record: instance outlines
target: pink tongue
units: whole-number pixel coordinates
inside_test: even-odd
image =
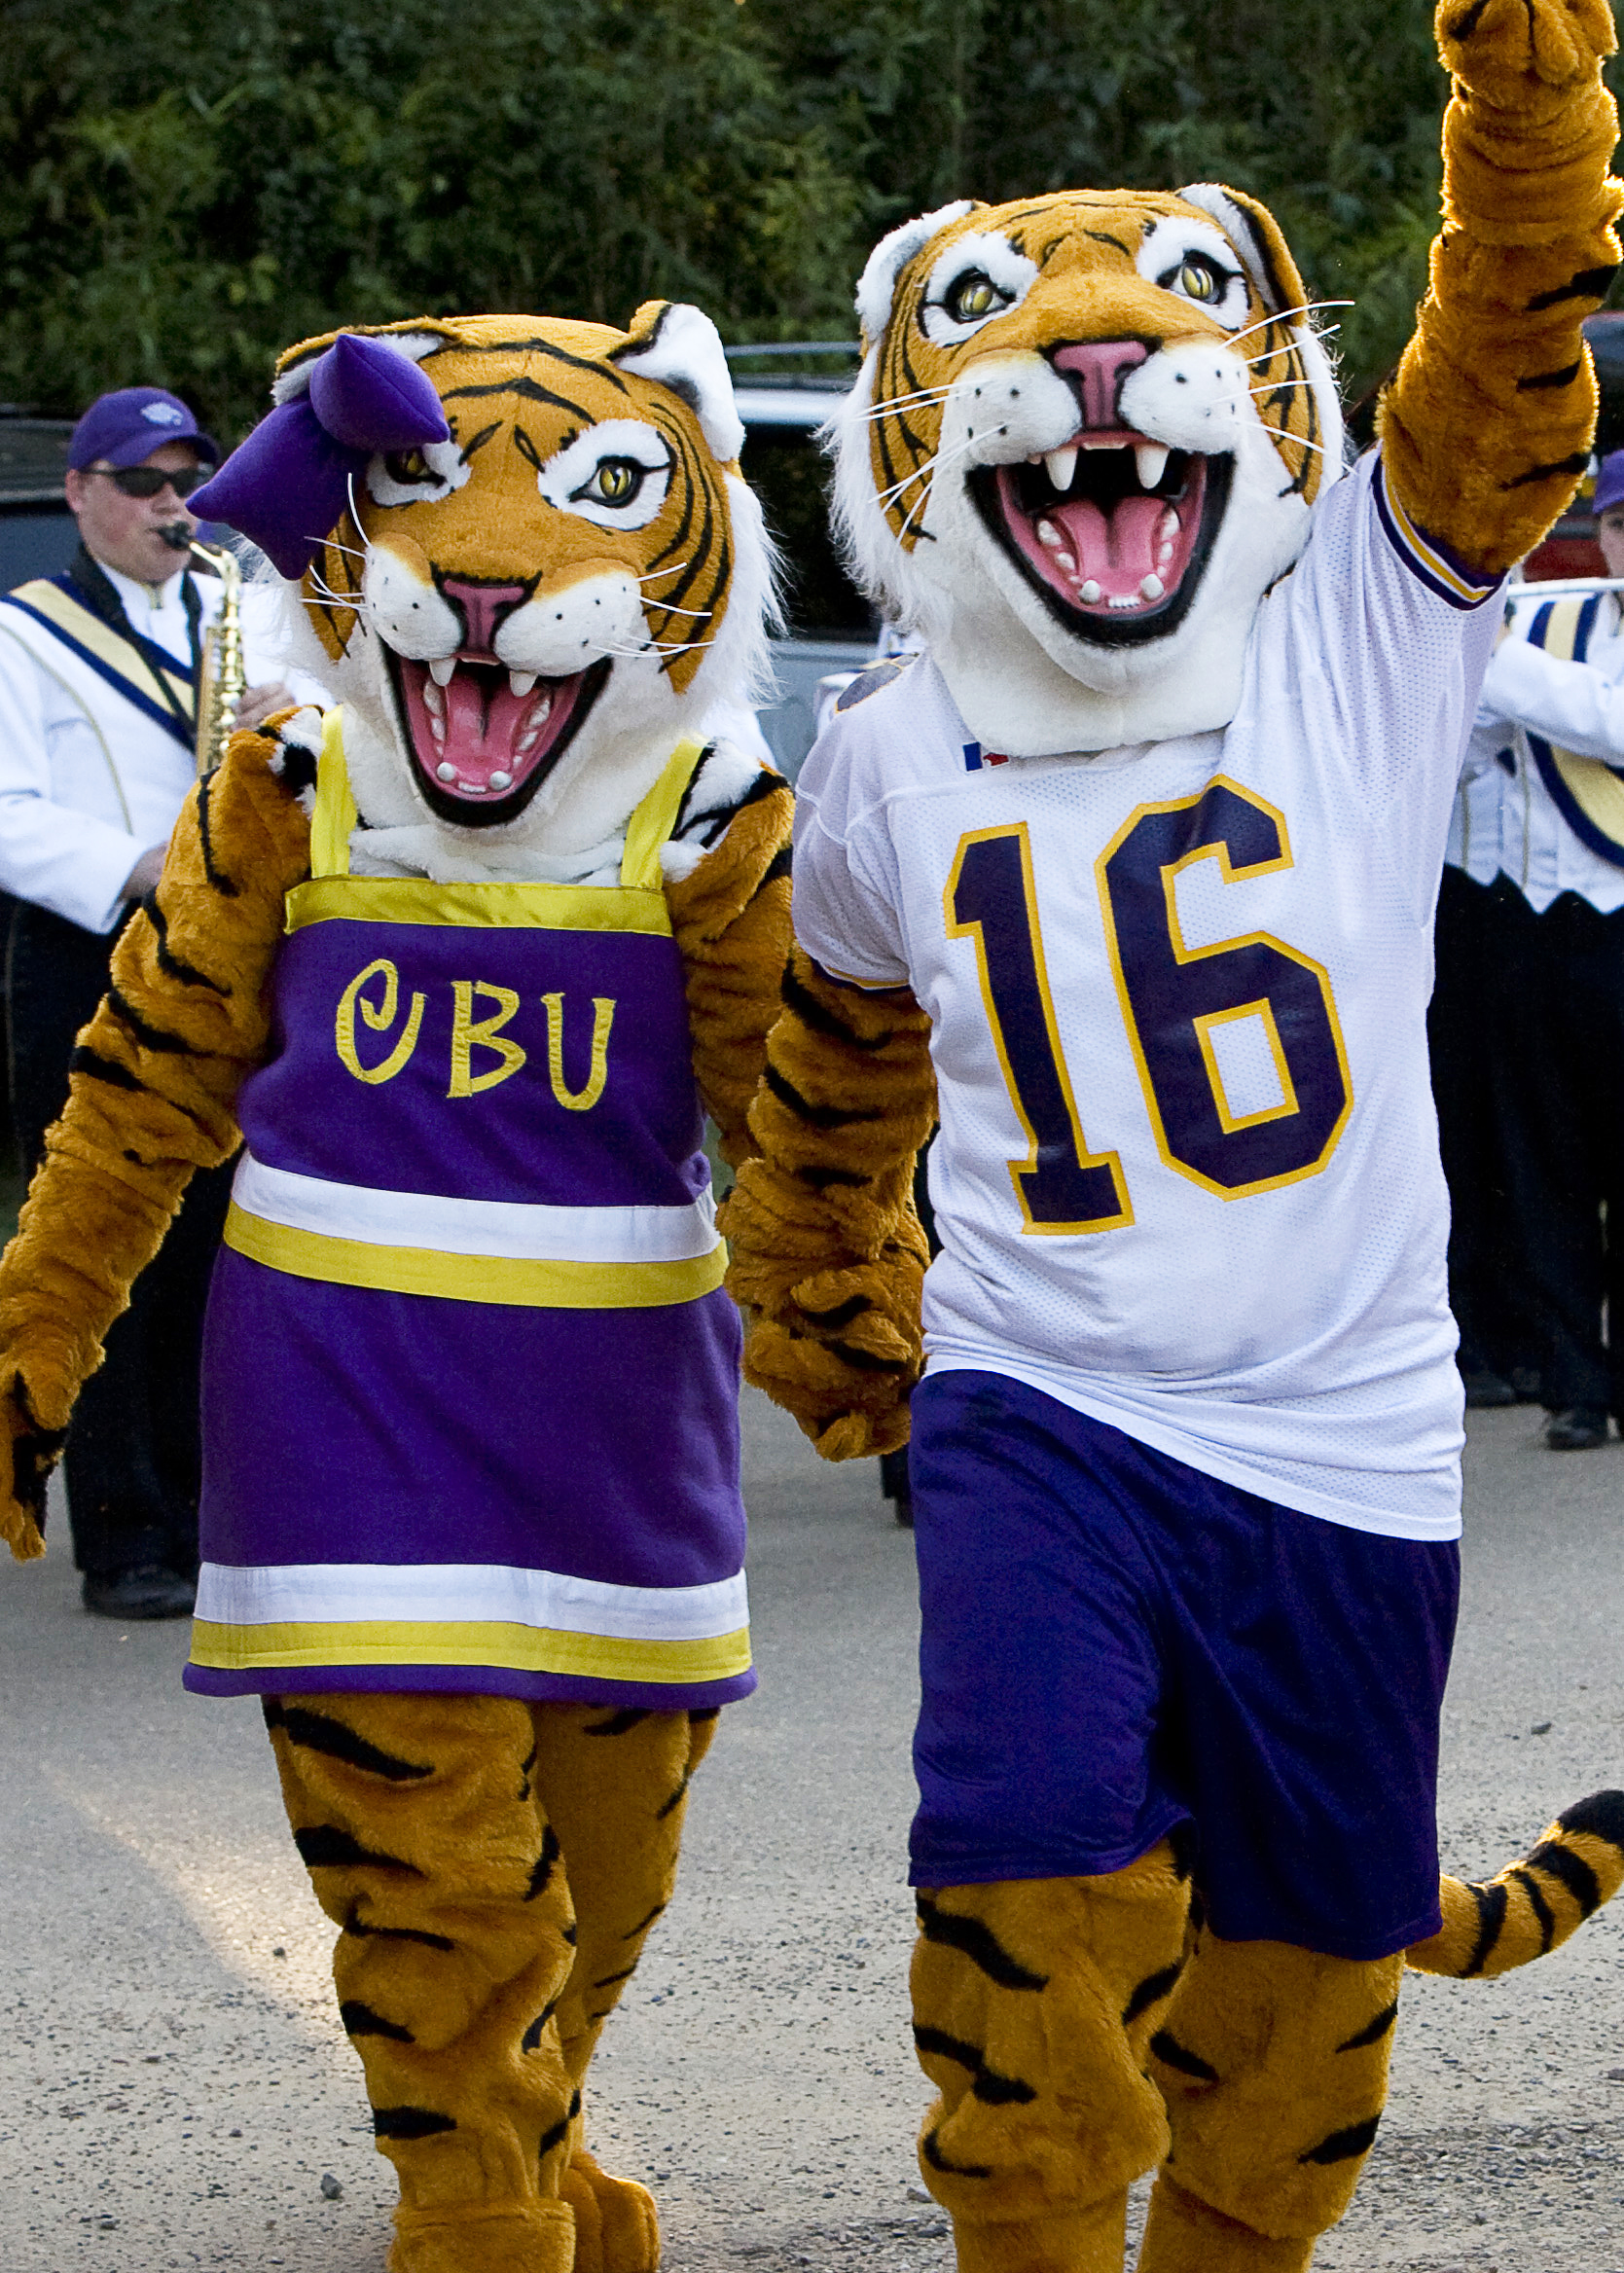
[[[1137,602],[1143,578],[1165,570],[1158,556],[1170,535],[1176,544],[1177,523],[1166,500],[1151,494],[1119,500],[1108,516],[1090,500],[1075,500],[1046,508],[1043,517],[1059,526],[1076,559],[1078,581],[1091,579],[1100,586],[1101,597],[1131,596]]]
[[[533,705],[534,696],[515,697],[503,672],[498,691],[485,699],[494,675],[464,668],[457,670],[444,691],[446,734],[442,751],[463,781],[488,785],[490,774],[500,770],[512,775],[522,769],[514,749],[525,715]]]

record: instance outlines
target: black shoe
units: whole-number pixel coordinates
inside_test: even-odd
[[[1536,1404],[1541,1402],[1541,1377],[1537,1367],[1526,1363],[1510,1367],[1508,1377],[1517,1404]]]
[[[1597,1449],[1608,1440],[1608,1416],[1604,1408],[1576,1406],[1553,1414],[1545,1429],[1545,1443],[1549,1449],[1561,1451]]]
[[[92,1614],[125,1621],[162,1620],[191,1615],[195,1607],[196,1582],[159,1565],[147,1564],[123,1570],[86,1573],[82,1589],[84,1607]]]
[[[1466,1408],[1472,1410],[1493,1409],[1508,1407],[1518,1401],[1513,1386],[1499,1375],[1486,1368],[1481,1370],[1462,1371]]]

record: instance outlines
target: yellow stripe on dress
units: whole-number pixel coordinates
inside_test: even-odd
[[[728,1260],[724,1244],[694,1259],[653,1262],[580,1262],[466,1255],[345,1239],[283,1225],[247,1212],[233,1203],[224,1233],[226,1245],[264,1266],[300,1278],[382,1291],[515,1307],[614,1310],[668,1307],[701,1299],[722,1284]]]
[[[1389,482],[1385,489],[1388,506],[1402,536],[1421,563],[1430,574],[1445,584],[1464,601],[1475,604],[1494,591],[1499,580],[1494,577],[1472,579],[1465,576],[1432,547],[1412,522]]]
[[[601,1636],[502,1622],[317,1622],[272,1625],[223,1624],[199,1618],[193,1622],[192,1663],[218,1671],[250,1671],[277,1667],[438,1665],[479,1667],[674,1685],[726,1679],[746,1672],[752,1663],[748,1626],[722,1636],[695,1640],[658,1641]]]
[[[485,927],[604,931],[670,936],[670,914],[663,891],[653,889],[490,883],[435,884],[425,880],[328,876],[298,884],[286,896],[286,928],[290,933],[322,920],[345,920],[406,925],[456,925]]]

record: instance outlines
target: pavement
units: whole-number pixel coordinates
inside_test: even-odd
[[[328,1973],[331,1937],[287,1835],[257,1708],[184,1696],[185,1626],[121,1628],[81,1613],[59,1511],[46,1564],[0,1569],[0,2273],[157,2273],[169,2268],[381,2273],[393,2173],[374,2150],[357,2065],[337,2025]],[[824,1468],[783,1418],[751,1394],[745,1414],[760,1693],[729,1713],[692,1801],[682,1881],[594,2068],[594,2142],[607,2166],[645,2178],[661,2200],[668,2273],[950,2273],[946,2221],[920,2191],[911,2144],[925,2094],[910,2051],[905,1992],[912,1907],[904,1880],[916,1622],[910,1538],[892,1525],[870,1463]],[[1624,1897],[1564,1951],[1499,1983],[1407,1982],[1388,2118],[1354,2209],[1315,2259],[1331,2273],[1624,2273]],[[1443,1838],[1449,1867],[1482,1877],[1524,1849],[1561,1804],[1624,1778],[1624,1447],[1558,1457],[1539,1447],[1536,1412],[1472,1416],[1464,1607],[1444,1726]]]

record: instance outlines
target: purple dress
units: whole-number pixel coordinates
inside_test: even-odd
[[[737,1405],[740,1335],[714,1223],[680,959],[660,880],[659,854],[699,747],[685,743],[632,820],[619,888],[376,881],[346,874],[349,803],[335,714],[324,750],[309,882],[289,895],[288,937],[273,967],[273,1053],[238,1098],[245,1148],[206,1317],[201,1574],[188,1687],[210,1694],[433,1689],[674,1709],[722,1703],[751,1690]]]

